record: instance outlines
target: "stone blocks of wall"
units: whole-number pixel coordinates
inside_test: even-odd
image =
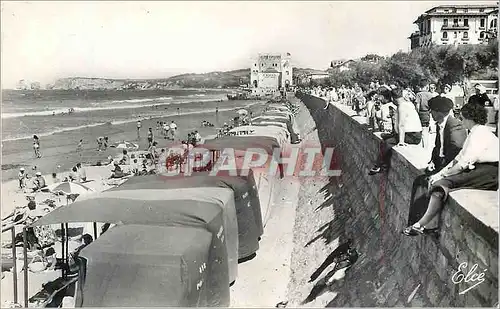
[[[413,178],[421,173],[413,164],[395,150],[392,158],[390,173],[369,176],[367,172],[377,157],[381,140],[361,124],[334,106],[324,110],[325,102],[319,98],[303,94],[298,96],[308,108],[316,124],[322,145],[334,146],[341,163],[342,177],[331,181],[332,204],[336,212],[345,214],[340,223],[346,236],[354,239],[357,248],[361,255],[357,263],[348,271],[342,285],[334,286],[334,290],[339,292],[338,296],[331,302],[330,306],[492,306],[498,303],[498,232],[472,215],[451,196],[442,212],[440,237],[427,236],[415,237],[405,237],[400,232],[407,224]],[[458,294],[474,284],[464,282],[456,284],[451,280],[462,262],[467,262],[466,273],[475,264],[479,265],[476,272],[485,272],[485,281],[464,294]]]

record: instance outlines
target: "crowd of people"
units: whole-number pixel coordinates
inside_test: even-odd
[[[365,87],[365,92],[357,83],[350,89],[343,86],[339,89],[319,87],[301,90],[326,100],[325,110],[332,103],[348,104],[360,116],[365,116],[369,130],[382,132],[381,150],[368,174],[372,176],[384,172],[389,172],[393,146],[404,147],[408,145],[420,145],[431,154],[431,160],[421,175],[415,179],[413,184],[408,225],[402,232],[405,236],[414,236],[437,232],[438,226],[435,220],[442,209],[450,191],[464,188],[484,190],[498,190],[498,162],[499,158],[498,139],[498,94],[492,100],[486,92],[486,88],[480,84],[474,85],[474,94],[469,97],[463,105],[459,104],[450,93],[452,87],[446,83],[442,88],[442,93],[437,92],[437,86],[431,83],[419,88],[416,92],[395,83],[389,85],[384,83],[373,82]],[[490,126],[493,111],[496,127]],[[434,142],[430,139],[431,134],[435,135]]]

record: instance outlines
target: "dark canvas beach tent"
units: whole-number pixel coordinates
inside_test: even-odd
[[[76,304],[80,304],[84,307],[168,307],[173,306],[198,307],[209,306],[209,292],[207,288],[211,270],[206,266],[210,264],[209,255],[212,238],[212,234],[205,229],[189,227],[167,227],[140,225],[122,225],[112,228],[82,250],[79,255],[85,270],[81,293],[77,293]]]
[[[210,276],[207,281],[208,299],[210,306],[229,306],[229,263],[225,236],[226,229],[224,225],[223,210],[216,200],[207,198],[189,199],[180,200],[176,199],[169,199],[168,195],[162,190],[154,192],[143,190],[129,196],[115,192],[103,192],[98,194],[86,196],[72,204],[56,209],[33,223],[32,226],[40,226],[60,223],[83,222],[92,222],[132,224],[155,226],[164,226],[202,228],[210,232],[212,236],[209,254],[209,262],[207,266]],[[237,230],[231,230],[227,232],[237,234]],[[183,242],[183,238],[179,236],[178,241]]]
[[[237,221],[238,225],[238,236],[239,240],[238,251],[238,259],[247,257],[256,252],[259,248],[258,237],[261,236],[262,222],[257,222],[254,213],[258,212],[258,218],[262,221],[259,199],[252,199],[252,195],[257,195],[257,189],[252,187],[247,180],[242,177],[234,176],[211,176],[209,172],[196,172],[189,176],[175,177],[164,175],[156,175],[136,177],[130,179],[121,185],[110,190],[111,191],[129,190],[160,189],[199,188],[212,187],[227,188],[233,190],[234,194]],[[222,171],[216,174],[221,174]]]

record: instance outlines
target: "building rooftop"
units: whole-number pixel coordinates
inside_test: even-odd
[[[442,5],[434,7],[426,11],[426,13],[428,13],[433,10],[435,9],[442,8],[446,8],[465,9],[484,8],[496,8],[499,6],[495,5],[489,5],[471,4],[467,4],[465,5],[459,4],[457,5]]]

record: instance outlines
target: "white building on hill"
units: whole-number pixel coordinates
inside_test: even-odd
[[[265,54],[259,54],[257,58],[253,62],[251,68],[251,74],[250,81],[252,90],[252,94],[264,95],[277,93],[280,87],[285,88],[288,86],[292,86],[292,76],[291,55],[288,53],[284,55],[267,53]]]
[[[428,10],[413,22],[418,26],[419,30],[413,33],[409,38],[411,42],[411,49],[436,45],[456,45],[477,44],[486,43],[490,37],[496,37],[498,26],[498,5],[477,5],[471,4],[465,5],[460,4],[456,5],[446,5],[438,6]]]

